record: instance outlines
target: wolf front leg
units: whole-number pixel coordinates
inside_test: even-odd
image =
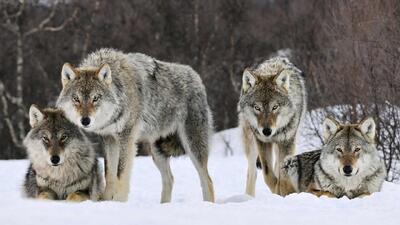
[[[269,188],[272,193],[277,193],[277,189],[278,179],[275,175],[273,171],[272,154],[272,143],[265,143],[258,140],[256,140],[256,145],[262,168],[264,180],[266,184]]]
[[[246,183],[246,194],[251,195],[249,196],[255,197],[255,185],[257,177],[257,170],[256,163],[258,154],[256,148],[254,141],[254,137],[249,127],[243,126],[242,129],[242,141],[245,151],[245,152],[248,162],[247,178]]]
[[[88,200],[90,199],[88,198],[90,198],[88,193],[83,192],[79,191],[71,193],[67,196],[66,200],[72,202],[82,202]]]
[[[136,130],[132,129],[127,129],[120,133],[119,140],[119,157],[117,171],[117,181],[116,192],[113,200],[120,201],[127,201],[128,199],[130,184],[130,179],[133,162],[133,158],[136,156],[137,150],[136,142],[137,140]]]
[[[36,198],[42,200],[56,200],[57,198],[57,194],[51,190],[46,189],[48,190],[43,190],[39,191],[39,192]]]
[[[290,139],[292,140],[286,140],[276,145],[278,148],[276,152],[277,152],[278,156],[276,157],[277,159],[275,163],[275,174],[277,174],[278,178],[278,182],[277,186],[276,193],[282,196],[285,196],[292,193],[296,192],[296,191],[290,180],[289,176],[286,174],[282,173],[282,167],[283,163],[287,156],[290,156],[294,154],[295,150],[295,146],[294,139]]]
[[[289,139],[291,140],[285,140],[281,142],[277,143],[278,150],[277,152],[278,154],[276,162],[276,172],[280,170],[280,166],[281,166],[285,158],[290,155],[294,155],[295,151],[295,140],[293,139]]]
[[[317,190],[311,190],[310,193],[316,195],[318,197],[325,196],[331,198],[337,198],[336,196],[331,193],[327,191]]]
[[[109,135],[110,136],[105,136],[103,137],[104,149],[105,173],[105,177],[106,185],[103,195],[102,199],[105,200],[113,200],[117,190],[117,174],[118,170],[119,150],[119,144],[115,138],[113,136]]]
[[[117,134],[117,136],[109,136],[103,137],[105,154],[105,169],[106,187],[103,196],[103,200],[128,201],[130,174],[133,161],[133,158],[136,154],[135,135],[132,129],[127,129]]]

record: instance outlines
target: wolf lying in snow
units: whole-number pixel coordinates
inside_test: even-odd
[[[24,141],[31,164],[26,175],[24,186],[24,191],[27,197],[43,199],[79,201],[83,201],[89,199],[98,201],[101,196],[104,187],[102,172],[98,165],[95,153],[90,143],[82,131],[76,126],[67,120],[61,110],[54,108],[41,109],[34,105],[32,105],[29,112],[31,129]]]
[[[324,195],[332,197],[338,197],[346,196],[349,198],[353,198],[371,194],[371,193],[380,191],[383,182],[386,176],[386,171],[385,166],[378,154],[375,144],[375,121],[371,118],[367,118],[357,124],[341,124],[333,119],[327,118],[324,123],[323,127],[324,131],[323,135],[325,143],[321,150],[313,151],[290,157],[286,159],[282,168],[284,176],[289,178],[290,183],[296,192],[309,192],[319,196]]]

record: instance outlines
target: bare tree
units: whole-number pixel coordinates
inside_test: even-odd
[[[24,100],[24,59],[25,41],[33,35],[39,32],[56,32],[63,29],[74,19],[77,14],[77,10],[75,10],[71,16],[63,21],[62,23],[56,26],[50,25],[55,15],[57,7],[60,3],[59,0],[54,1],[50,9],[49,14],[36,25],[25,29],[25,25],[23,22],[24,13],[28,4],[26,0],[20,0],[19,4],[14,12],[9,12],[4,2],[0,3],[2,11],[2,23],[0,24],[4,29],[12,34],[15,39],[15,56],[16,66],[14,75],[15,79],[15,94],[11,94],[7,89],[3,81],[0,78],[0,94],[4,117],[8,129],[13,142],[16,147],[21,148],[22,146],[22,141],[25,136],[25,130],[26,128],[25,123],[27,116],[27,112]],[[11,118],[9,111],[9,103],[13,104],[17,109],[16,115]]]
[[[392,47],[399,43],[397,37],[400,33],[400,21],[398,17],[400,6],[399,1],[357,1],[353,2],[345,1],[332,1],[324,5],[324,9],[320,13],[319,19],[324,25],[316,44],[320,48],[322,53],[316,73],[327,75],[320,76],[318,82],[321,86],[321,98],[324,102],[319,103],[321,108],[310,112],[308,124],[309,135],[316,135],[320,132],[319,126],[327,115],[332,115],[343,121],[356,122],[367,116],[372,116],[377,124],[377,136],[376,140],[377,148],[385,163],[388,174],[387,180],[392,181],[399,180],[400,133],[400,112],[399,101],[400,97],[399,60],[400,54],[399,50]],[[327,108],[327,104],[335,106]]]

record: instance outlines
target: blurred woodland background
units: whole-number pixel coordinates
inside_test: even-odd
[[[308,110],[317,109],[314,127],[310,125],[310,135],[318,135],[319,118],[332,113],[339,119],[355,122],[366,115],[374,116],[378,124],[378,147],[391,173],[400,157],[400,115],[399,109],[400,95],[400,1],[394,0],[122,0],[115,1],[98,0],[0,0],[0,138],[0,159],[25,158],[22,140],[29,128],[27,110],[32,103],[44,106],[53,105],[61,89],[60,74],[61,66],[67,61],[76,65],[88,53],[102,47],[112,47],[128,52],[141,52],[162,60],[188,64],[200,73],[207,89],[209,103],[213,111],[216,131],[237,126],[237,103],[240,91],[242,71],[247,67],[260,62],[274,55],[287,55],[305,74],[308,91]],[[343,106],[338,113],[325,107],[335,105]]]

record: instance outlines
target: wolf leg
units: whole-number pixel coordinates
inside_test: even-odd
[[[102,168],[98,165],[98,161],[96,159],[96,168],[93,173],[92,176],[92,183],[90,187],[90,198],[92,201],[96,201],[103,200],[103,196],[105,185],[104,187],[103,173]]]
[[[188,121],[184,128],[180,129],[179,134],[180,140],[186,152],[189,156],[195,167],[198,173],[200,179],[204,201],[215,202],[213,183],[209,175],[208,168],[208,156],[209,150],[208,145],[209,131],[208,124],[204,123],[192,124],[195,120],[191,118],[188,118]],[[201,124],[205,124],[208,126],[201,126]]]
[[[255,185],[257,176],[257,172],[256,163],[258,154],[255,148],[252,134],[253,135],[248,127],[243,127],[242,132],[242,140],[248,162],[247,178],[246,183],[246,194],[247,194],[254,197],[255,195]]]
[[[130,184],[130,179],[133,162],[133,158],[135,157],[137,152],[136,139],[136,131],[132,129],[128,129],[123,132],[119,139],[120,146],[117,173],[118,180],[116,193],[113,200],[120,201],[127,201],[128,199]]]
[[[162,180],[162,184],[161,203],[163,203],[170,202],[172,193],[174,179],[171,171],[170,164],[170,158],[166,156],[161,155],[159,151],[163,151],[153,144],[152,144],[151,148],[151,152],[153,160],[160,172]]]
[[[262,168],[264,180],[267,185],[272,193],[277,193],[277,188],[278,179],[273,171],[272,156],[272,143],[265,143],[257,140],[256,143],[257,148]]]
[[[357,196],[357,198],[363,198],[371,195],[371,193],[364,193],[362,194]]]
[[[44,191],[40,191],[38,194],[36,198],[38,199],[45,200],[55,200],[57,199],[57,195],[52,191],[50,190],[46,190]]]
[[[90,199],[89,195],[88,194],[83,192],[77,191],[78,192],[74,192],[68,195],[66,199],[67,201],[76,202],[82,202]]]
[[[294,140],[288,140],[290,141],[286,141],[277,144],[277,159],[275,163],[275,173],[277,174],[278,180],[277,190],[276,191],[278,195],[284,196],[296,192],[295,188],[294,187],[291,183],[290,178],[288,175],[283,173],[282,169],[283,163],[287,156],[292,155],[294,154],[295,150],[295,145]]]
[[[276,144],[276,146],[277,148],[275,152],[277,153],[276,158],[275,166],[274,171],[275,171],[277,175],[278,173],[281,169],[283,163],[286,157],[289,156],[294,155],[295,151],[295,145],[294,140],[286,140],[284,141]]]
[[[117,177],[118,165],[119,153],[118,144],[115,138],[111,136],[104,136],[103,139],[104,144],[105,162],[105,176],[106,186],[103,195],[102,199],[107,200],[113,200],[113,197],[116,193]]]
[[[317,190],[313,190],[309,192],[311,193],[317,196],[317,197],[326,196],[330,198],[337,198],[336,196],[331,193],[327,191]]]

